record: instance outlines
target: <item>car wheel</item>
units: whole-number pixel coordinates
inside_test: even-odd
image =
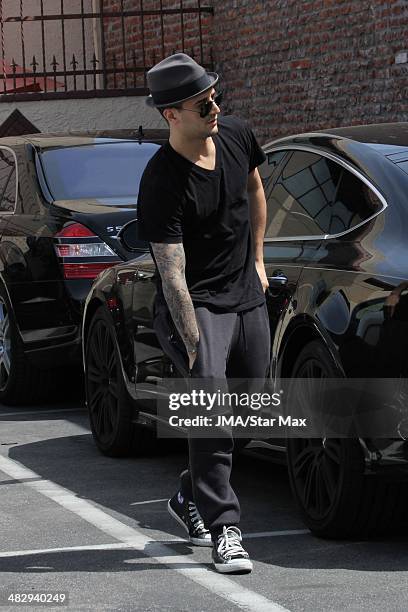
[[[155,441],[155,434],[150,428],[133,425],[134,404],[128,394],[123,377],[119,353],[114,330],[109,313],[101,306],[93,317],[86,340],[85,355],[85,384],[87,403],[93,437],[98,448],[105,455],[116,457],[129,455],[133,452],[142,453],[150,451]]]
[[[0,402],[6,405],[32,404],[41,401],[47,393],[50,376],[48,372],[35,368],[27,359],[11,306],[5,289],[0,286]]]
[[[353,439],[292,438],[287,440],[287,451],[288,469],[291,488],[305,524],[317,536],[329,538],[343,538],[364,537],[377,533],[385,532],[406,522],[403,509],[408,498],[407,482],[387,482],[374,474],[366,475],[364,455],[359,440]],[[329,352],[320,341],[312,341],[299,354],[292,371],[292,377],[305,378],[334,378],[340,376]]]

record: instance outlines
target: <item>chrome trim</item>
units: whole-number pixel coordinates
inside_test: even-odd
[[[264,144],[262,148],[263,148],[266,153],[266,147],[273,147],[277,144],[281,142],[289,141],[293,142],[293,139],[298,138],[321,137],[323,136],[326,137],[334,138],[338,140],[350,140],[350,139],[336,134],[332,134],[328,132],[307,132],[305,133],[299,133],[294,135],[281,137],[281,138],[273,140],[269,142]]]
[[[3,215],[11,215],[15,214],[17,206],[18,194],[19,178],[19,174],[17,158],[15,151],[9,147],[8,147],[4,145],[0,145],[0,150],[4,149],[5,150],[12,153],[14,160],[16,172],[16,189],[14,207],[13,211],[2,211],[0,207],[0,214]]]
[[[365,183],[377,196],[383,204],[382,208],[374,214],[346,231],[335,234],[329,234],[309,236],[294,236],[270,238],[264,238],[264,244],[275,242],[286,242],[292,240],[300,241],[313,240],[324,240],[341,237],[356,230],[381,214],[388,206],[386,199],[374,185],[361,173],[342,159],[332,154],[310,146],[299,145],[285,145],[268,148],[268,144],[263,147],[265,155],[274,151],[287,150],[297,150],[304,151],[320,155],[326,157],[339,164],[352,173]]]

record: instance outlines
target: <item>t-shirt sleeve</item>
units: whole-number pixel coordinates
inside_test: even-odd
[[[251,128],[247,125],[245,126],[246,132],[246,137],[248,145],[249,163],[249,168],[248,172],[251,172],[260,165],[266,160],[266,156],[258,143],[256,138]]]
[[[183,242],[182,222],[183,216],[183,211],[181,199],[163,184],[159,179],[148,175],[143,175],[140,183],[137,207],[138,231],[139,238],[148,242],[166,243],[170,244]]]

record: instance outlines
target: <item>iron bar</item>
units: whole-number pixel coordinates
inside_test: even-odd
[[[20,32],[21,41],[22,57],[22,61],[23,69],[24,73],[26,72],[25,55],[25,42],[24,38],[23,17],[23,0],[20,0],[20,15],[21,19]],[[24,75],[23,80],[24,84],[24,88],[26,88],[26,79],[25,73]]]
[[[98,98],[129,96],[146,96],[149,94],[149,90],[145,88],[131,88],[127,89],[117,89],[88,91],[48,92],[46,93],[40,92],[0,94],[0,102],[21,101],[35,101],[47,99],[75,99]]]
[[[15,91],[16,87],[16,68],[17,66],[14,60],[14,58],[12,58],[11,67],[12,67],[13,75],[13,88]]]
[[[113,53],[112,58],[113,73],[114,85],[114,89],[118,88],[117,87],[117,64],[116,55],[114,54]]]
[[[163,1],[161,0],[159,5],[160,7],[160,17],[161,37],[161,45],[162,52],[161,54],[163,59],[165,57],[165,53],[164,32],[164,22],[163,5]]]
[[[93,78],[93,82],[94,90],[98,89],[97,88],[96,83],[97,70],[96,72],[96,64],[100,62],[99,61],[96,57],[95,51],[93,54],[93,60],[92,58],[91,63],[93,66],[93,72],[92,70]],[[86,78],[85,74],[84,77],[85,78]]]
[[[41,13],[40,17],[41,21],[42,46],[43,55],[42,60],[43,58],[43,70],[45,73],[46,69],[46,57],[45,36],[44,14],[44,11],[43,0],[40,0],[40,9]],[[48,86],[47,84],[47,80],[45,80],[44,85],[45,94],[47,91]]]
[[[99,4],[100,8],[100,22],[101,42],[102,62],[102,66],[105,71],[106,68],[106,57],[105,36],[104,21],[103,4],[103,0],[100,0]],[[106,74],[104,71],[103,76],[103,89],[107,89],[107,81]]]
[[[203,61],[203,46],[202,27],[201,15],[202,15],[200,8],[201,10],[201,0],[197,0],[198,2],[198,11],[199,9],[198,16],[199,33],[200,49],[200,63],[204,62]]]
[[[51,65],[53,69],[54,85],[54,93],[57,89],[57,78],[56,80],[57,75],[56,74],[57,70],[56,68],[59,64],[56,59],[55,55],[53,55],[53,59],[51,63]]]
[[[123,0],[121,0],[121,20],[122,42],[122,50],[123,58],[124,78],[125,88],[127,88],[127,72],[126,49],[126,40],[124,16],[124,9]]]
[[[63,16],[64,18],[64,0],[61,0],[61,18],[62,16],[61,23],[62,44],[63,56],[63,60],[64,72],[66,72],[66,57],[65,36],[65,26]],[[67,90],[67,78],[65,74],[64,76],[64,82],[65,90]]]
[[[56,14],[50,15],[44,15],[44,20],[65,20],[85,18],[101,18],[120,17],[122,13],[119,11],[104,11],[102,6],[98,12],[92,13],[75,13],[60,15]],[[161,11],[160,9],[134,10],[123,11],[126,17],[139,16],[151,16],[153,15],[160,16],[162,12],[165,15],[180,14],[180,8],[166,8]],[[195,14],[201,11],[214,15],[214,7],[206,6],[199,8],[195,7],[183,8],[182,10],[183,14]],[[34,16],[27,16],[22,19],[19,17],[9,17],[4,20],[4,23],[10,22],[31,21],[40,21],[41,17],[36,15]]]
[[[144,17],[143,4],[143,0],[140,0],[141,18],[141,29],[142,51],[142,57],[143,65],[146,66],[146,53],[145,46],[144,25]],[[147,84],[146,72],[144,74],[144,85],[146,88]]]
[[[86,69],[86,46],[85,27],[84,8],[84,0],[81,0],[81,16],[82,38],[82,49],[83,53],[82,57],[83,67],[85,71]],[[85,75],[84,76],[84,90],[87,90],[87,79]]]
[[[136,58],[136,54],[135,49],[133,49],[132,54],[133,72],[133,87],[136,87],[136,76],[137,72],[136,68],[137,68]]]
[[[182,40],[181,38],[182,44],[182,50],[183,52],[185,51],[185,47],[184,28],[184,21],[183,4],[183,0],[180,0],[180,7],[181,27],[181,32]]]
[[[33,72],[34,76],[33,77],[34,81],[34,85],[36,85],[37,81],[36,80],[37,75],[36,72],[37,66],[39,65],[37,61],[36,60],[35,56],[33,54],[33,58],[31,64],[30,64],[33,68]]]
[[[0,19],[1,47],[2,66],[3,78],[4,76],[3,85],[3,90],[5,94],[6,92],[6,77],[5,54],[5,48],[4,33],[3,10],[3,0],[0,0]]]
[[[76,82],[77,74],[76,67],[78,64],[78,62],[75,57],[75,54],[73,54],[71,64],[73,67],[73,75],[74,87],[74,91],[78,90],[77,89],[76,86]],[[66,71],[67,70],[63,71],[66,72]]]

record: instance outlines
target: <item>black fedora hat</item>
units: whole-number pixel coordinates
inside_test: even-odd
[[[203,92],[216,84],[218,80],[218,74],[212,72],[208,72],[187,54],[181,53],[177,53],[166,58],[157,64],[147,72],[147,82],[151,95],[146,99],[146,103],[150,106],[159,108],[163,108],[178,104]]]

